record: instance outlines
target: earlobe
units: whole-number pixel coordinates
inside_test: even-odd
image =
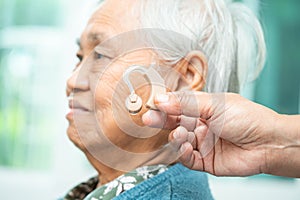
[[[200,51],[191,51],[178,63],[176,67],[177,71],[181,74],[182,77],[180,81],[184,81],[188,86],[191,89],[195,91],[201,91],[203,88],[205,84],[207,69],[207,62],[206,58],[202,52]],[[180,86],[184,83],[179,83]]]

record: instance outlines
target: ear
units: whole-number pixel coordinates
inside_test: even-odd
[[[180,73],[181,77],[179,80],[177,91],[178,90],[187,85],[189,88],[195,91],[200,91],[204,88],[206,79],[207,69],[207,62],[206,58],[202,52],[200,51],[191,51],[183,58],[176,64],[175,69]]]

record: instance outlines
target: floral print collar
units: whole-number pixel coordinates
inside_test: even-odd
[[[169,167],[165,165],[155,165],[153,166],[144,166],[136,169],[132,171],[120,176],[114,180],[98,188],[96,188],[99,181],[97,177],[91,178],[86,182],[80,184],[74,188],[66,195],[65,200],[105,200],[109,200],[132,188],[138,184],[159,174],[165,172]]]

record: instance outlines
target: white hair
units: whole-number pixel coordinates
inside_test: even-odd
[[[251,10],[241,3],[233,2],[230,0],[139,0],[141,6],[139,10],[140,20],[140,28],[147,28],[169,30],[183,35],[188,38],[190,42],[186,40],[179,40],[173,35],[166,35],[150,40],[154,43],[154,41],[165,44],[170,51],[157,53],[165,60],[177,62],[182,58],[178,55],[185,55],[189,52],[195,50],[202,50],[207,57],[208,61],[208,73],[206,79],[206,86],[204,90],[208,92],[238,92],[243,84],[250,79],[256,77],[264,66],[266,50],[263,32],[260,24],[257,18]],[[170,52],[177,52],[175,54]]]

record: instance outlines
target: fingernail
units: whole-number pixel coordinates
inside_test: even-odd
[[[184,153],[186,149],[185,145],[183,145],[185,144],[181,145],[180,150],[181,153]]]
[[[185,131],[183,127],[178,127],[173,134],[173,137],[178,140],[181,138],[182,138],[182,136],[184,132]]]
[[[142,120],[144,124],[149,126],[150,124],[151,126],[152,122],[151,112],[149,111],[147,112],[142,116]]]
[[[180,134],[179,130],[176,130],[173,135],[174,139],[179,139],[180,138]]]
[[[191,132],[189,132],[188,135],[188,141],[189,143],[193,143],[193,142],[195,138],[195,134]]]
[[[156,96],[155,100],[160,103],[165,103],[169,101],[169,96],[165,94],[160,94],[156,95]]]

